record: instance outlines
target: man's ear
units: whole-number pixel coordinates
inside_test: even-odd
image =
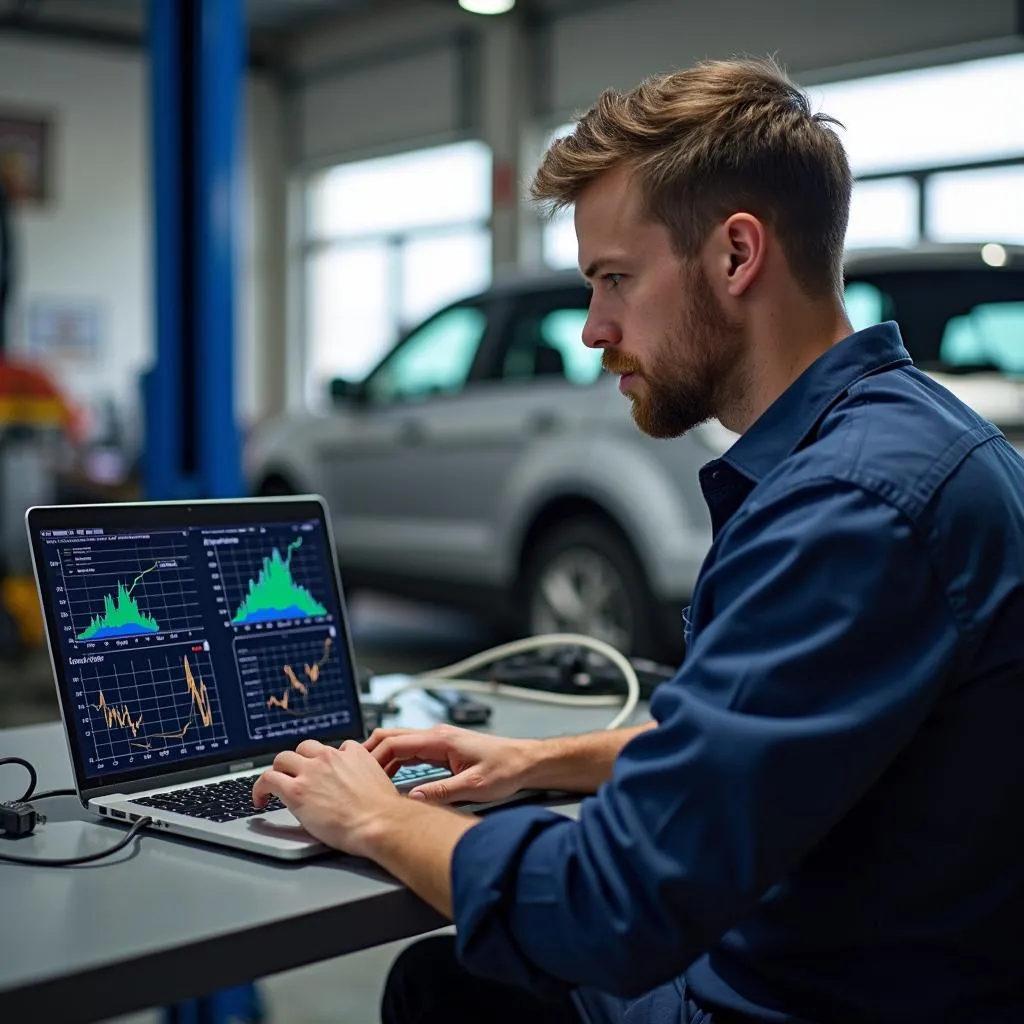
[[[741,212],[732,215],[719,227],[719,267],[722,274],[721,280],[727,295],[737,298],[747,291],[760,272],[766,258],[767,234],[764,223],[751,213]]]

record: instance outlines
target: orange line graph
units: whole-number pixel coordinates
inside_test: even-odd
[[[119,707],[109,705],[102,690],[99,693],[99,703],[91,706],[102,713],[108,730],[115,725],[131,730],[132,736],[136,736],[143,720],[143,715],[140,713],[137,719],[133,719],[127,704],[123,704]]]
[[[304,704],[308,706],[308,695],[310,686],[319,681],[321,670],[329,659],[332,639],[328,636],[324,642],[323,654],[316,663],[303,665],[303,671],[308,683],[300,679],[291,665],[285,665],[281,667],[289,682],[289,686],[284,691],[281,696],[271,695],[267,701],[267,709],[277,707],[290,714],[300,715],[308,713],[308,708],[294,709],[290,707],[290,699],[293,692],[300,694],[303,700]]]
[[[200,677],[197,683],[187,656],[184,656],[183,663],[186,685],[191,698],[189,716],[179,731],[155,733],[139,742],[131,742],[131,746],[149,751],[152,747],[151,739],[163,738],[183,739],[188,730],[195,722],[195,715],[198,708],[201,725],[209,727],[212,723],[213,715],[206,683]],[[114,708],[108,704],[102,689],[99,695],[99,704],[91,706],[102,712],[108,729],[116,725],[130,730],[133,738],[137,736],[143,720],[142,712],[134,720],[126,703]]]

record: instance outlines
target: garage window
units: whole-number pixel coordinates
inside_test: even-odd
[[[491,157],[489,148],[477,140],[331,167],[311,177],[306,186],[306,235],[303,265],[306,399],[317,406],[326,398],[330,379],[362,380],[402,333],[448,303],[488,287],[491,279]]]

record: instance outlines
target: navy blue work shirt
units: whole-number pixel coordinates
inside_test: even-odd
[[[893,322],[853,334],[824,353],[701,478],[715,535],[691,600],[688,655],[678,674],[655,691],[649,708],[658,726],[630,740],[615,763],[612,779],[582,803],[578,823],[541,808],[509,808],[466,832],[455,850],[452,872],[458,955],[475,972],[544,992],[587,986],[629,998],[625,1019],[632,1024],[666,1024],[684,1019],[683,988],[705,1009],[730,1009],[757,1021],[990,1024],[1024,1020],[1024,460],[999,431],[914,367]]]

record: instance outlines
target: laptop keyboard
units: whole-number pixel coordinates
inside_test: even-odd
[[[256,774],[208,784],[170,791],[135,799],[132,803],[219,823],[260,815],[285,807],[278,797],[272,796],[262,808],[256,808],[251,799],[252,787],[260,776]],[[428,765],[402,766],[391,779],[397,785],[424,782],[431,778],[448,776],[447,770]]]

